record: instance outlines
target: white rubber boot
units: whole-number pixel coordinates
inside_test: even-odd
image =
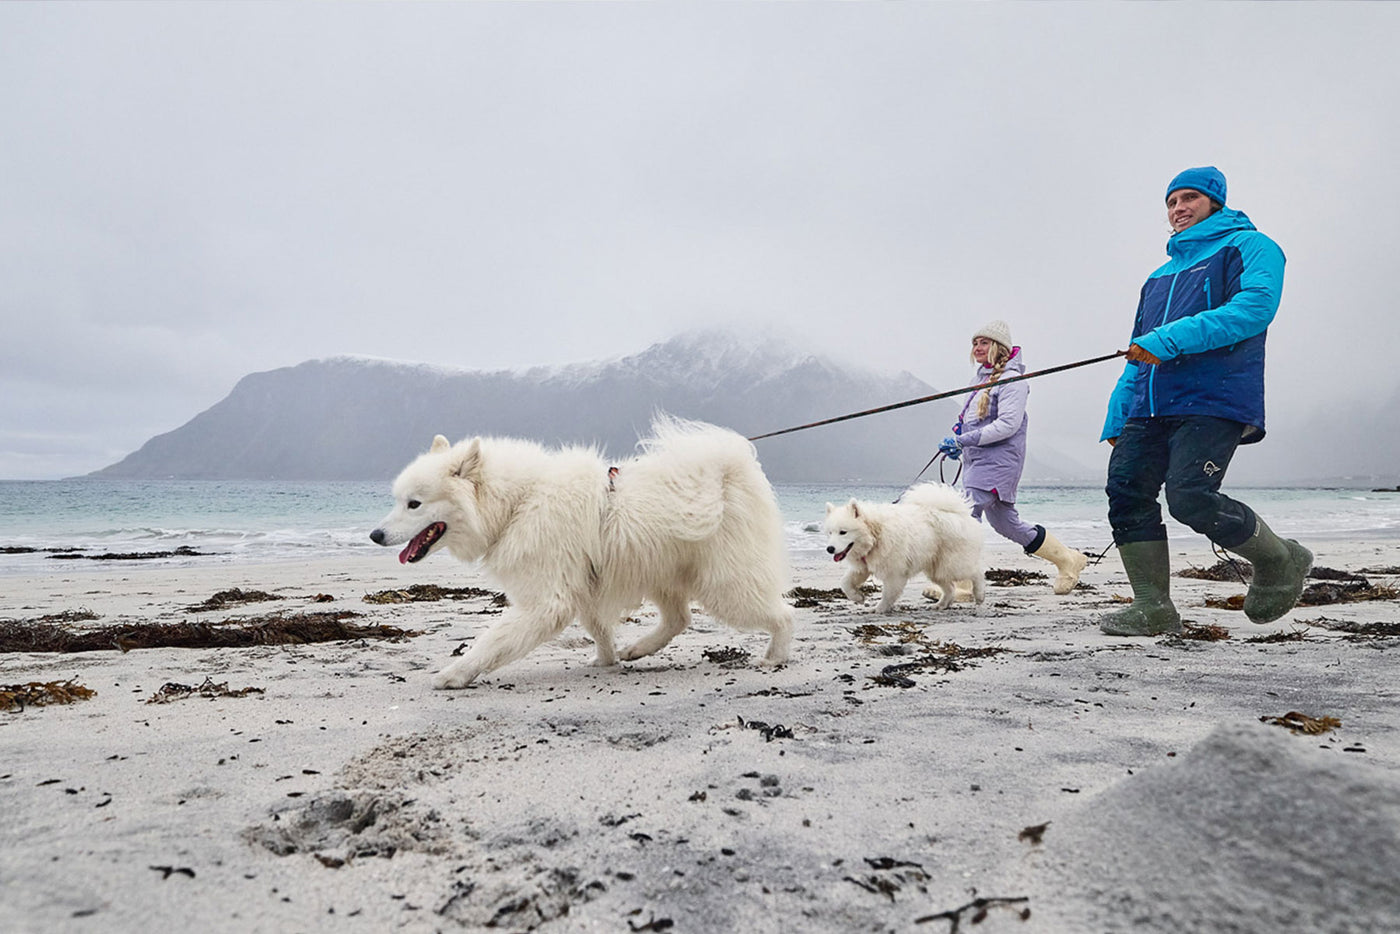
[[[1039,549],[1031,554],[1055,565],[1060,573],[1052,586],[1054,593],[1058,595],[1068,594],[1077,584],[1080,574],[1089,562],[1087,556],[1080,552],[1065,545],[1052,534],[1045,532],[1043,541]]]

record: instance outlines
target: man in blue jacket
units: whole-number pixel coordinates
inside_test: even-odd
[[[1181,631],[1180,616],[1169,598],[1170,551],[1157,497],[1164,484],[1172,517],[1253,563],[1255,573],[1244,603],[1245,615],[1258,624],[1278,619],[1297,603],[1313,555],[1296,541],[1279,539],[1249,506],[1220,493],[1220,485],[1237,445],[1257,442],[1264,437],[1264,365],[1266,333],[1280,302],[1285,258],[1277,244],[1256,229],[1244,213],[1226,207],[1226,179],[1217,168],[1210,166],[1184,170],[1170,182],[1165,196],[1171,233],[1166,248],[1171,260],[1152,273],[1142,289],[1126,365],[1110,399],[1102,440],[1113,445],[1106,488],[1114,539],[1133,590],[1133,604],[1102,619],[1101,630],[1112,635],[1151,635]]]

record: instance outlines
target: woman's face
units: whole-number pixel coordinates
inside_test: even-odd
[[[983,366],[990,366],[989,362],[989,356],[991,349],[995,346],[995,342],[988,338],[984,337],[978,337],[973,339],[972,346],[973,358],[978,365]]]
[[[1212,212],[1212,202],[1205,194],[1193,189],[1179,189],[1169,195],[1166,202],[1168,222],[1174,233],[1184,230],[1210,216]]]

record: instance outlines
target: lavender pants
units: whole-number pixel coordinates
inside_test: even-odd
[[[992,491],[970,488],[965,490],[972,503],[972,516],[980,520],[984,516],[994,531],[1025,549],[1028,553],[1037,550],[1043,542],[1045,533],[1042,527],[1030,524],[1021,518],[1014,504],[1003,501]]]

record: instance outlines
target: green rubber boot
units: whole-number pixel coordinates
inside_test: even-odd
[[[1124,636],[1149,636],[1183,631],[1180,616],[1170,599],[1169,592],[1170,567],[1169,544],[1166,540],[1155,540],[1118,545],[1118,551],[1133,591],[1133,602],[1129,607],[1107,614],[1102,620],[1100,627],[1106,634]]]
[[[1244,601],[1244,612],[1251,621],[1261,624],[1271,622],[1281,617],[1295,606],[1300,596],[1313,561],[1312,553],[1296,541],[1279,538],[1261,519],[1257,519],[1256,531],[1246,542],[1229,550],[1249,560],[1253,566],[1253,578]]]

